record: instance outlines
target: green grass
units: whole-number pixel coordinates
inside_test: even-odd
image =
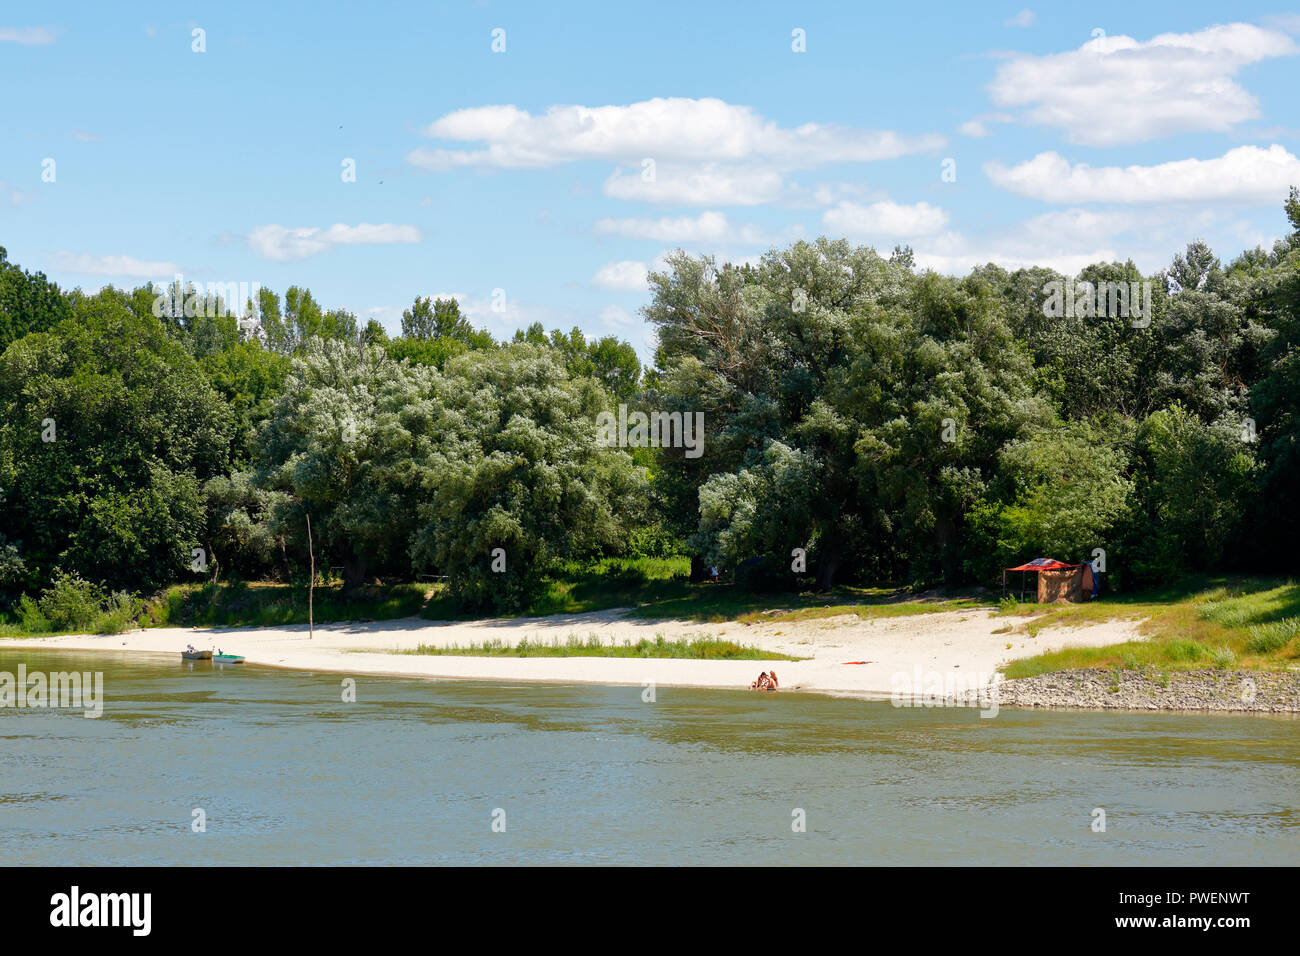
[[[664,559],[606,559],[592,564],[566,564],[545,579],[543,592],[526,608],[505,618],[585,613],[616,608],[628,608],[632,617],[648,620],[687,620],[702,624],[719,623],[793,622],[850,614],[864,618],[894,616],[988,607],[990,602],[972,597],[920,598],[898,589],[840,587],[828,592],[796,591],[782,593],[754,592],[727,583],[689,582],[689,558],[676,557]],[[437,585],[421,616],[443,622],[483,618],[485,614],[460,610],[445,585]]]
[[[178,585],[168,589],[145,606],[152,625],[160,626],[238,626],[245,627],[305,624],[308,619],[308,594],[304,585],[232,582],[206,585]],[[429,587],[418,582],[361,588],[345,599],[340,586],[316,586],[313,601],[313,620],[318,624],[366,620],[385,620],[416,615],[424,603]]]
[[[1268,654],[1286,647],[1300,632],[1300,617],[1292,617],[1261,624],[1249,625],[1248,630],[1249,636],[1245,648],[1248,652],[1258,654]]]
[[[666,558],[610,558],[588,563],[569,562],[560,566],[544,579],[542,591],[529,606],[512,616],[539,616],[580,613],[668,601],[688,596],[696,585],[689,585],[690,560],[686,556]],[[438,584],[422,613],[423,617],[434,620],[466,620],[484,617],[483,613],[465,611],[459,607],[445,585]]]
[[[970,609],[988,605],[987,601],[971,597],[917,596],[901,589],[841,587],[828,592],[754,593],[730,584],[690,583],[688,557],[607,559],[595,562],[563,564],[545,579],[542,591],[529,606],[511,617],[575,614],[626,607],[634,617],[649,621],[674,619],[708,623],[796,622],[843,615],[856,615],[862,619]],[[272,626],[307,623],[307,596],[304,586],[265,582],[174,585],[147,601],[137,623],[143,626]],[[314,617],[318,623],[391,619],[419,614],[426,619],[446,621],[482,619],[487,614],[459,609],[444,583],[408,583],[361,589],[345,600],[339,585],[316,587]],[[59,632],[7,622],[0,617],[0,637]],[[104,616],[104,627],[119,631],[138,624],[118,613]]]
[[[642,639],[634,643],[627,641],[617,644],[602,643],[599,637],[593,635],[584,640],[572,635],[564,641],[556,639],[546,642],[522,640],[517,644],[507,644],[499,639],[466,645],[438,646],[423,644],[412,650],[402,651],[409,654],[496,657],[584,657],[651,658],[703,660],[779,660],[792,661],[805,659],[743,645],[701,634],[689,639],[668,640],[657,634],[654,640]]]
[[[1075,668],[1153,669],[1158,672],[1211,668],[1278,669],[1293,667],[1300,654],[1300,585],[1290,580],[1232,578],[1200,581],[1132,595],[1109,595],[1099,601],[1076,605],[1017,604],[1003,608],[1003,614],[1027,618],[1022,629],[1032,635],[1054,626],[1082,626],[1114,619],[1140,620],[1139,631],[1146,639],[1098,648],[1069,648],[1012,662],[1003,670],[1009,679]]]
[[[989,607],[989,601],[972,598],[900,598],[891,591],[888,598],[877,595],[862,595],[859,602],[851,603],[811,605],[791,610],[750,611],[738,615],[733,619],[739,623],[767,623],[796,622],[848,615],[856,616],[860,619],[887,618],[949,611],[970,610]],[[796,595],[795,600],[824,601],[825,595]]]

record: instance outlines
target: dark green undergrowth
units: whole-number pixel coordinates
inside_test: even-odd
[[[308,595],[306,586],[274,583],[221,582],[217,584],[173,586],[146,604],[150,624],[157,626],[269,626],[308,623]],[[344,596],[341,586],[316,586],[313,600],[313,619],[318,624],[366,620],[385,620],[413,616],[419,612],[430,587],[417,582],[358,588],[352,595]]]

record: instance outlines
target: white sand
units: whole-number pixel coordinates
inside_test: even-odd
[[[642,685],[747,688],[762,670],[776,669],[782,690],[874,696],[891,694],[901,675],[933,674],[961,680],[967,688],[986,681],[1006,661],[1071,646],[1100,646],[1139,639],[1136,621],[1109,621],[1078,628],[1043,630],[1036,639],[1022,633],[993,633],[1009,626],[1023,627],[1024,618],[993,617],[991,611],[965,610],[861,620],[854,615],[790,623],[718,624],[630,619],[621,611],[442,624],[417,619],[318,626],[310,640],[305,626],[262,628],[158,628],[111,636],[70,636],[2,641],[0,647],[81,650],[177,655],[189,644],[244,655],[248,663],[351,675],[377,674],[430,678]],[[801,661],[709,661],[578,657],[558,658],[477,657],[395,654],[420,644],[464,646],[499,639],[503,642],[565,640],[572,635],[584,640],[595,633],[606,643],[708,635],[810,659]]]

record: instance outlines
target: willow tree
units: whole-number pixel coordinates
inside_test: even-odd
[[[412,554],[417,568],[448,576],[454,594],[467,608],[521,609],[536,595],[544,576],[558,560],[592,557],[622,547],[635,524],[643,518],[646,494],[644,477],[625,450],[598,444],[595,417],[609,407],[609,395],[593,379],[570,376],[559,354],[549,347],[517,344],[491,352],[472,352],[453,358],[435,382],[436,436],[417,463],[420,471],[420,526],[413,538]]]

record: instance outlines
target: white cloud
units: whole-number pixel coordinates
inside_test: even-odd
[[[601,310],[600,316],[601,320],[608,325],[619,327],[630,326],[638,322],[637,317],[617,305],[610,305]]]
[[[948,214],[941,208],[922,201],[912,205],[904,205],[887,200],[864,205],[845,200],[823,214],[822,221],[824,228],[837,235],[860,237],[888,236],[895,237],[910,237],[937,233],[948,222]]]
[[[654,158],[656,162],[725,163],[759,160],[784,168],[805,168],[838,162],[860,162],[894,158],[943,146],[944,138],[934,135],[911,136],[899,133],[811,123],[785,129],[748,107],[730,104],[715,98],[657,98],[622,106],[552,106],[545,114],[533,115],[510,104],[462,109],[441,117],[424,130],[426,137],[483,144],[482,149],[416,149],[406,157],[415,165],[436,171],[461,167],[538,168],[591,159],[639,163],[642,158]]]
[[[35,193],[24,190],[0,180],[0,202],[15,208],[33,200],[37,197]]]
[[[727,165],[710,162],[695,166],[672,163],[656,163],[653,179],[646,179],[640,166],[625,171],[622,167],[616,169],[603,184],[603,193],[611,198],[647,202],[688,205],[755,205],[780,200],[787,189],[780,169],[755,165]]]
[[[788,172],[831,164],[892,159],[943,147],[946,138],[936,134],[915,135],[812,122],[785,128],[747,106],[730,104],[715,98],[656,98],[626,105],[588,106],[555,106],[535,115],[510,104],[474,107],[445,114],[423,130],[423,134],[448,144],[414,149],[405,156],[409,163],[434,172],[466,168],[546,168],[579,161],[602,160],[618,165],[603,184],[604,195],[630,201],[705,206],[756,205],[788,198],[795,190],[784,178]]]
[[[74,138],[84,142],[97,142],[101,141],[101,137],[95,134],[79,129],[74,129],[71,134]]]
[[[1146,274],[1167,266],[1174,253],[1182,250],[1190,236],[1202,234],[1224,222],[1224,213],[1211,209],[1192,210],[1179,206],[1087,210],[1076,207],[1044,213],[977,237],[950,231],[911,243],[919,266],[951,274],[963,274],[976,266],[991,262],[1011,270],[1046,265],[1068,275],[1092,263],[1131,260]]]
[[[1077,241],[1080,237],[1056,237],[1055,243],[1047,245],[1029,239],[1027,224],[1022,224],[1019,233],[973,240],[952,231],[913,246],[915,260],[918,267],[952,275],[966,274],[973,268],[990,262],[1009,270],[1039,266],[1046,266],[1068,275],[1073,275],[1089,264],[1101,261],[1112,261],[1119,257],[1112,247],[1093,244],[1093,240],[1085,236],[1083,242]]]
[[[113,255],[97,256],[88,253],[59,250],[51,256],[50,268],[77,274],[131,278],[165,279],[183,271],[176,263],[164,261],[147,261],[128,256]]]
[[[11,28],[0,27],[0,42],[10,42],[25,45],[47,45],[55,42],[57,35],[55,31],[44,27]]]
[[[1032,26],[1036,23],[1036,14],[1031,10],[1027,8],[1020,11],[1012,17],[1004,21],[1004,26],[1009,26],[1025,28]]]
[[[1002,113],[992,113],[979,115],[962,123],[958,129],[963,135],[980,138],[990,135],[987,123],[992,122],[1005,123],[1014,122],[1015,117]]]
[[[679,243],[766,243],[780,240],[754,225],[732,223],[723,212],[707,211],[695,217],[631,218],[608,218],[597,221],[594,228],[597,233],[635,239],[643,239]],[[791,234],[802,230],[795,226]]]
[[[1002,107],[1023,107],[1022,118],[1028,122],[1061,128],[1070,142],[1100,146],[1139,142],[1188,131],[1227,131],[1235,124],[1259,116],[1256,99],[1233,79],[1242,67],[1272,57],[1294,55],[1299,49],[1286,33],[1242,23],[1212,26],[1193,34],[1162,34],[1142,43],[1126,35],[1098,36],[1073,51],[1042,56],[1016,55],[999,66],[989,88],[993,101]]]
[[[274,224],[255,227],[248,235],[248,240],[254,252],[263,258],[275,261],[290,261],[313,256],[339,245],[413,243],[422,241],[421,232],[413,225],[363,223],[353,226],[338,223],[327,228],[311,227],[292,228]]]
[[[1045,152],[1012,168],[993,161],[984,166],[986,174],[995,184],[1023,196],[1059,203],[1098,202],[1121,203],[1162,202],[1208,202],[1212,201],[1276,203],[1285,199],[1289,185],[1300,183],[1300,160],[1276,143],[1266,149],[1255,146],[1240,146],[1213,160],[1186,159],[1150,166],[1092,167],[1085,163],[1071,164],[1056,152]]]
[[[626,260],[617,262],[610,262],[598,269],[592,279],[592,284],[598,288],[611,291],[646,291],[648,268],[644,262]]]

